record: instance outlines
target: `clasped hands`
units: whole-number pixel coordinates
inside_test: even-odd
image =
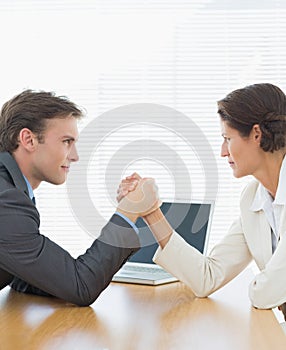
[[[148,215],[156,210],[160,207],[162,203],[159,198],[158,189],[153,178],[141,178],[136,172],[122,180],[117,191],[117,198],[118,204],[117,211],[120,212],[134,222],[136,221],[138,217],[144,217]]]

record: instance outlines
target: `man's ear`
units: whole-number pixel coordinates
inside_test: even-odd
[[[37,145],[38,144],[38,140],[34,133],[29,129],[28,128],[24,128],[20,131],[18,139],[20,145],[28,151],[33,151]]]
[[[254,142],[255,141],[259,146],[261,141],[262,136],[262,132],[260,128],[259,124],[254,124],[252,128],[251,134],[253,138]]]

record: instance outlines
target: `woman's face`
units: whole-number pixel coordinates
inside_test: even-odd
[[[249,136],[247,137],[242,137],[236,129],[230,127],[226,122],[221,120],[221,129],[223,138],[223,142],[221,148],[221,157],[227,157],[231,168],[233,169],[233,175],[237,178],[249,175],[254,175],[258,172],[261,167],[263,160],[263,151],[260,147],[261,133],[260,129],[258,125],[254,126]]]

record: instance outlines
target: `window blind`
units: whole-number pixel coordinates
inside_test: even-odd
[[[239,2],[226,0],[166,0],[162,1],[138,0],[25,1],[0,1],[0,27],[2,51],[0,59],[1,82],[0,91],[1,104],[25,88],[55,91],[58,95],[65,95],[86,109],[86,117],[78,125],[86,139],[78,141],[83,161],[85,150],[92,150],[87,170],[78,183],[79,193],[83,182],[87,184],[92,204],[102,218],[91,234],[85,230],[84,225],[77,217],[70,202],[68,185],[56,186],[43,183],[36,192],[37,202],[41,216],[41,231],[75,255],[82,253],[100,231],[101,226],[115,210],[115,187],[110,188],[107,179],[112,175],[107,170],[120,171],[122,177],[136,171],[144,176],[156,177],[162,197],[170,198],[176,196],[175,184],[179,182],[181,196],[186,185],[186,195],[198,199],[213,197],[216,202],[210,240],[210,248],[225,234],[232,221],[239,213],[239,195],[249,178],[234,179],[225,159],[220,159],[220,147],[221,141],[219,119],[216,113],[216,102],[232,90],[252,83],[269,82],[276,84],[285,91],[286,21],[286,4],[281,1],[244,0]],[[134,115],[133,123],[123,123],[115,129],[109,119],[101,140],[93,138],[96,133],[93,122],[116,108],[138,104],[160,106],[175,110],[171,128],[166,122],[152,123],[150,115],[143,116]],[[195,140],[187,139],[178,131],[185,126],[186,131],[192,124],[200,129]],[[206,160],[213,157],[217,168],[208,169]],[[79,174],[82,169],[79,162],[70,171]],[[206,180],[215,182],[210,194]],[[189,180],[182,178],[186,168],[188,172]]]

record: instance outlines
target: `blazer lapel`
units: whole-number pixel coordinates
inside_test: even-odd
[[[279,227],[279,232],[278,230],[280,237],[285,234],[286,234],[286,206],[285,204],[281,214],[280,222]]]
[[[265,213],[261,210],[259,213],[260,217],[259,216],[260,226],[259,224],[260,230],[258,231],[259,237],[260,235],[258,242],[260,242],[261,252],[264,263],[266,265],[271,258],[272,256],[272,247],[271,230],[270,226],[266,218],[266,217]]]

